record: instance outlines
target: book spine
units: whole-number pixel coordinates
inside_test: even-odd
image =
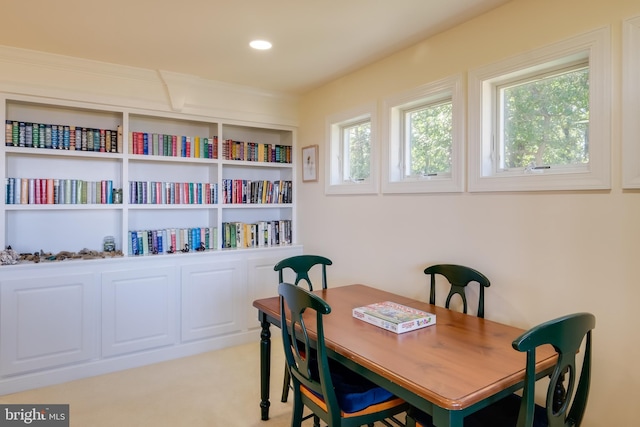
[[[138,243],[138,238],[137,233],[136,231],[132,231],[130,235],[131,239],[131,249],[130,254],[133,255],[137,255],[139,254]]]
[[[13,144],[13,136],[12,138],[13,133],[12,128],[14,123],[10,120],[6,120],[5,123],[5,145],[8,146],[12,146]]]
[[[105,136],[105,152],[112,152],[112,131],[110,130],[102,130],[101,133],[104,132]]]
[[[94,129],[92,130],[93,136],[93,151],[99,152],[100,151],[101,143],[100,130],[98,129]]]
[[[8,204],[13,204],[14,196],[13,192],[14,192],[15,179],[7,177],[6,179],[5,177],[5,192],[6,190],[5,199],[5,203]]]
[[[116,138],[117,138],[115,149],[117,153],[122,153],[123,151],[123,145],[124,141],[123,134],[123,130],[122,125],[118,125],[116,130],[117,134]]]
[[[178,250],[177,249],[177,236],[176,229],[171,229],[170,234],[170,239],[171,249],[174,251]]]
[[[163,243],[164,238],[164,234],[163,230],[158,230],[157,233],[157,241],[156,239],[157,245],[157,253],[160,254],[164,253],[164,241]]]

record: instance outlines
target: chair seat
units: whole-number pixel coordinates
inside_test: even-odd
[[[390,408],[404,403],[403,399],[395,398],[393,394],[385,389],[376,385],[360,375],[348,369],[338,362],[330,361],[331,371],[331,377],[336,394],[337,400],[344,417],[362,415],[368,411],[377,412],[383,409]],[[320,406],[326,408],[321,394],[315,392],[301,385],[301,392],[308,396]]]
[[[520,408],[521,399],[518,395],[513,394],[464,418],[464,427],[516,427],[517,421]],[[548,425],[545,408],[535,404],[534,420],[533,427],[547,427]],[[416,427],[433,427],[432,417],[424,412],[418,411],[412,414],[416,421]]]
[[[371,413],[375,413],[396,407],[405,404],[404,400],[396,397],[391,398],[378,403],[373,403],[366,406],[361,409],[349,412],[341,409],[341,417],[346,418],[364,415]],[[323,399],[315,393],[304,386],[301,386],[300,391],[311,400],[324,410],[328,410]],[[352,409],[357,407],[361,407],[364,400],[355,399]],[[368,396],[365,400],[370,400]]]

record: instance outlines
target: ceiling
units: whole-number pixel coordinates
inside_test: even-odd
[[[22,48],[142,68],[188,74],[207,79],[298,95],[303,93],[490,10],[511,0],[200,0],[104,0],[100,2],[85,0],[2,0],[2,23],[0,27],[0,45]],[[270,51],[255,51],[247,45],[254,38],[266,39],[274,43]]]

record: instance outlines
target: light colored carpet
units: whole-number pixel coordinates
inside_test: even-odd
[[[291,425],[291,396],[288,403],[280,403],[283,379],[284,359],[280,339],[274,338],[272,344],[272,365],[270,395],[270,420],[260,421],[260,405],[259,346],[257,342],[142,367],[8,395],[0,396],[0,403],[43,404],[70,404],[70,423],[71,427],[227,427],[287,427]],[[313,425],[311,419],[303,425]]]

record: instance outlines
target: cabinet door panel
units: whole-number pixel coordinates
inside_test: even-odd
[[[176,340],[176,290],[175,269],[169,266],[145,269],[103,273],[102,296],[102,352],[104,356],[111,356],[174,344]]]
[[[240,259],[229,261],[218,261],[205,264],[191,265],[182,267],[181,295],[182,313],[182,340],[187,341],[210,338],[226,333],[238,331],[243,328],[243,318],[239,313],[242,307],[244,294],[243,287],[243,263]]]
[[[0,368],[2,375],[12,374],[49,368],[61,365],[83,361],[96,357],[96,340],[94,330],[96,323],[95,311],[93,307],[96,295],[94,274],[78,274],[72,275],[25,278],[1,281],[0,354]]]
[[[257,311],[253,306],[252,302],[257,299],[267,298],[278,295],[279,274],[273,268],[276,263],[285,258],[302,254],[302,248],[290,248],[281,250],[274,251],[275,253],[268,257],[262,257],[248,258],[247,263],[248,303],[245,311],[247,318],[247,325],[250,330],[261,326],[258,322]],[[293,282],[295,279],[295,275],[291,275],[291,270],[287,269],[284,273],[283,281]]]

